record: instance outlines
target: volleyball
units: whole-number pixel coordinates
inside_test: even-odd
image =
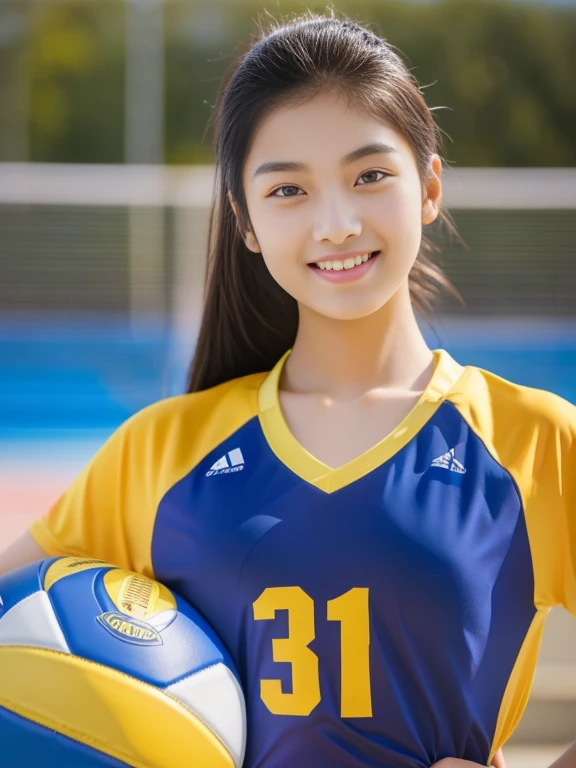
[[[158,582],[98,560],[69,557],[50,557],[0,576],[0,764],[8,768],[57,765],[61,768],[122,768],[240,768],[243,762],[246,732],[244,698],[236,670],[224,646],[202,617],[183,599]]]

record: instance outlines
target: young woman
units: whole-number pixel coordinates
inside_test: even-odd
[[[428,259],[422,228],[441,216],[441,166],[434,120],[415,81],[392,48],[367,29],[343,20],[309,15],[273,29],[242,58],[222,87],[216,111],[217,185],[211,228],[207,300],[187,394],[145,408],[119,429],[60,500],[1,559],[4,570],[49,553],[93,556],[157,578],[196,605],[228,646],[243,679],[248,711],[247,768],[427,768],[440,760],[444,768],[503,763],[498,751],[513,731],[526,704],[545,616],[557,602],[576,613],[576,408],[552,394],[516,385],[475,367],[462,367],[443,350],[429,350],[419,330],[413,310],[425,310],[437,284],[448,283]],[[575,748],[557,764],[575,766]]]

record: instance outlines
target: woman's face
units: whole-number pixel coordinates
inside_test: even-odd
[[[330,92],[298,106],[276,108],[257,130],[243,170],[243,183],[253,231],[245,234],[246,244],[252,251],[261,252],[271,275],[299,304],[325,316],[337,319],[355,319],[367,316],[381,308],[407,281],[421,244],[422,226],[436,219],[441,192],[441,161],[434,155],[430,165],[430,180],[423,190],[412,150],[402,135],[381,122],[349,107],[343,99]]]

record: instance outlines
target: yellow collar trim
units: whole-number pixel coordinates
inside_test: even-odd
[[[259,419],[266,439],[271,449],[283,464],[305,481],[328,493],[339,490],[366,475],[387,461],[410,442],[440,406],[446,395],[465,370],[444,349],[432,350],[436,361],[434,372],[428,386],[410,412],[394,430],[373,447],[349,462],[337,468],[331,468],[312,456],[296,439],[288,427],[280,406],[278,392],[280,376],[290,350],[281,358],[260,386],[258,395],[259,405]]]

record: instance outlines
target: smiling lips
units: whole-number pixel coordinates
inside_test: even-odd
[[[347,282],[359,278],[367,272],[371,267],[374,260],[380,252],[376,251],[369,253],[351,255],[342,260],[326,260],[309,265],[317,275],[335,282]]]
[[[339,271],[343,269],[351,269],[364,263],[372,256],[372,253],[366,253],[347,258],[343,260],[327,260],[318,262],[314,265],[321,269]]]

